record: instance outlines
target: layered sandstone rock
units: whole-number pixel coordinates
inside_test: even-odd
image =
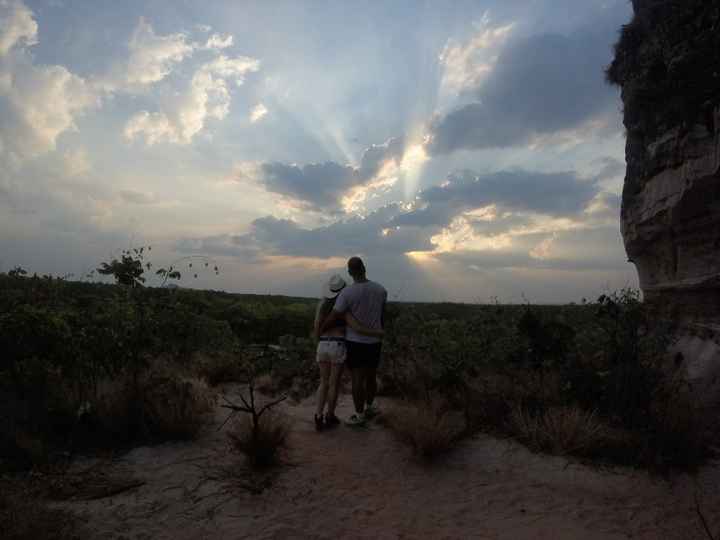
[[[690,378],[705,385],[716,383],[720,374],[720,208],[720,2],[713,0],[632,0],[636,17],[622,30],[614,61],[608,70],[608,80],[621,86],[627,135],[626,157],[627,169],[621,212],[622,230],[629,259],[636,265],[646,301],[657,307],[661,315],[677,322],[682,336],[678,346],[687,359]]]

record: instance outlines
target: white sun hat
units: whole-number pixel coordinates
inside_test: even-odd
[[[323,293],[322,293],[325,298],[331,299],[336,297],[346,285],[345,281],[339,274],[333,274],[323,286]]]

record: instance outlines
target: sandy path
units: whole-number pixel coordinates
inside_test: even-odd
[[[716,535],[720,536],[720,463],[705,467],[696,478],[678,474],[668,481],[625,469],[597,470],[559,458],[535,455],[514,443],[481,436],[466,442],[442,462],[429,466],[420,463],[379,424],[360,431],[343,426],[332,432],[316,433],[311,422],[313,404],[310,400],[284,409],[294,418],[290,464],[278,473],[271,487],[256,495],[240,489],[229,495],[219,494],[229,484],[221,479],[205,481],[202,469],[236,462],[225,452],[225,434],[214,430],[195,443],[175,443],[134,449],[116,464],[148,482],[139,489],[97,501],[68,503],[69,507],[84,516],[95,538],[115,539],[290,538],[408,539],[412,538],[563,539],[707,539],[695,511],[694,492],[701,489],[703,510]],[[339,412],[344,417],[350,413],[350,397],[343,396]],[[225,414],[218,410],[218,422]]]

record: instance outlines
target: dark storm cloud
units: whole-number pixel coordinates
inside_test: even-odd
[[[372,180],[386,161],[401,159],[404,149],[404,141],[400,138],[394,138],[381,145],[372,145],[364,151],[359,166],[342,165],[332,161],[302,165],[288,164],[277,162],[261,163],[259,181],[269,191],[283,195],[300,202],[314,209],[339,212],[341,199],[352,188],[363,185]]]
[[[441,154],[460,149],[478,149],[511,146],[525,144],[535,136],[550,134],[577,127],[589,120],[607,115],[617,108],[617,91],[604,83],[603,68],[609,63],[618,28],[625,22],[625,13],[621,10],[610,10],[593,26],[569,35],[549,34],[538,35],[510,42],[500,54],[494,69],[481,86],[473,92],[477,100],[435,120],[431,126],[429,148],[430,153]]]
[[[504,208],[558,216],[575,214],[583,209],[599,191],[595,182],[580,179],[573,173],[568,172],[552,173],[539,173],[523,171],[501,172],[488,175],[478,176],[470,171],[464,171],[450,175],[446,184],[429,188],[421,192],[418,197],[417,209],[399,216],[393,221],[398,225],[435,226],[445,226],[456,216],[462,212],[494,204]]]

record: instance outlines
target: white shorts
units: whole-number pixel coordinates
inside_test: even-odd
[[[319,362],[328,362],[334,364],[344,364],[346,357],[346,346],[344,341],[320,341],[317,348],[316,361]]]

